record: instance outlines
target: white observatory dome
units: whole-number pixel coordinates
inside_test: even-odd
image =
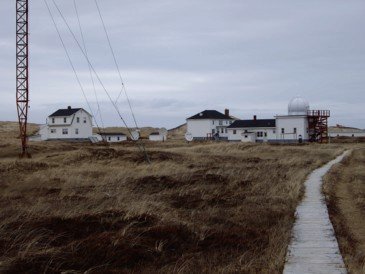
[[[289,102],[288,109],[288,115],[307,115],[309,108],[310,108],[309,105],[308,101],[300,97],[295,97]]]

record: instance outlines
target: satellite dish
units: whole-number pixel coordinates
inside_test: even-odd
[[[139,140],[140,136],[139,132],[137,131],[133,131],[131,134],[131,138],[134,142],[135,141]]]
[[[187,132],[185,135],[185,137],[186,141],[190,142],[193,141],[193,135],[191,133]]]

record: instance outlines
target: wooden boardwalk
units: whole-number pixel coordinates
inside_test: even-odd
[[[293,230],[293,238],[288,250],[286,258],[286,263],[284,269],[284,274],[301,273],[331,274],[342,273],[347,273],[334,233],[333,227],[330,221],[327,209],[322,192],[322,178],[334,164],[341,162],[349,152],[346,152],[324,166],[316,170],[310,175],[305,183],[306,189],[305,197],[298,207],[296,212],[297,218]]]

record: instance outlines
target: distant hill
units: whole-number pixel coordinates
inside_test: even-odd
[[[8,121],[0,121],[0,134],[6,134],[14,136],[18,136],[19,134],[19,124],[18,122]],[[28,135],[31,135],[35,133],[39,130],[39,125],[32,123],[28,123],[28,127],[27,129]]]
[[[173,139],[184,139],[185,134],[187,130],[187,124],[185,123],[175,128],[168,130],[168,138]]]
[[[332,133],[345,133],[349,132],[354,133],[361,133],[365,132],[365,130],[357,128],[344,126],[342,125],[337,124],[336,126],[330,126],[329,128],[329,132]]]
[[[0,142],[14,142],[14,141],[18,142],[19,134],[19,126],[18,122],[6,121],[0,121]],[[39,129],[39,125],[31,123],[29,123],[27,133],[28,131],[28,136],[35,134]]]

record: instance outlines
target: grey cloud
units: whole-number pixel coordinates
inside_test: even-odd
[[[365,2],[358,0],[345,1],[339,0],[317,0],[246,1],[190,0],[182,1],[160,0],[153,1],[143,0],[99,0],[129,94],[141,124],[159,126],[172,127],[183,122],[186,117],[205,109],[223,109],[228,106],[234,115],[244,118],[257,114],[264,117],[286,112],[287,103],[292,96],[299,95],[306,97],[314,108],[332,108],[332,124],[341,123],[365,128],[364,88],[365,76],[365,39],[363,33]],[[31,1],[31,121],[43,122],[46,115],[56,108],[72,105],[87,106],[62,49],[42,1]],[[16,120],[14,103],[15,70],[14,27],[14,0],[3,0],[0,12],[0,120]],[[77,0],[91,59],[114,99],[118,94],[120,86],[93,2],[89,0]],[[66,28],[59,24],[91,103],[95,108],[95,103],[87,65],[75,44],[67,33]],[[105,120],[109,125],[118,125],[118,120],[101,88],[97,86],[98,95],[103,105]],[[72,0],[58,2],[78,36],[77,24]],[[124,115],[130,119],[124,96],[119,103]]]

